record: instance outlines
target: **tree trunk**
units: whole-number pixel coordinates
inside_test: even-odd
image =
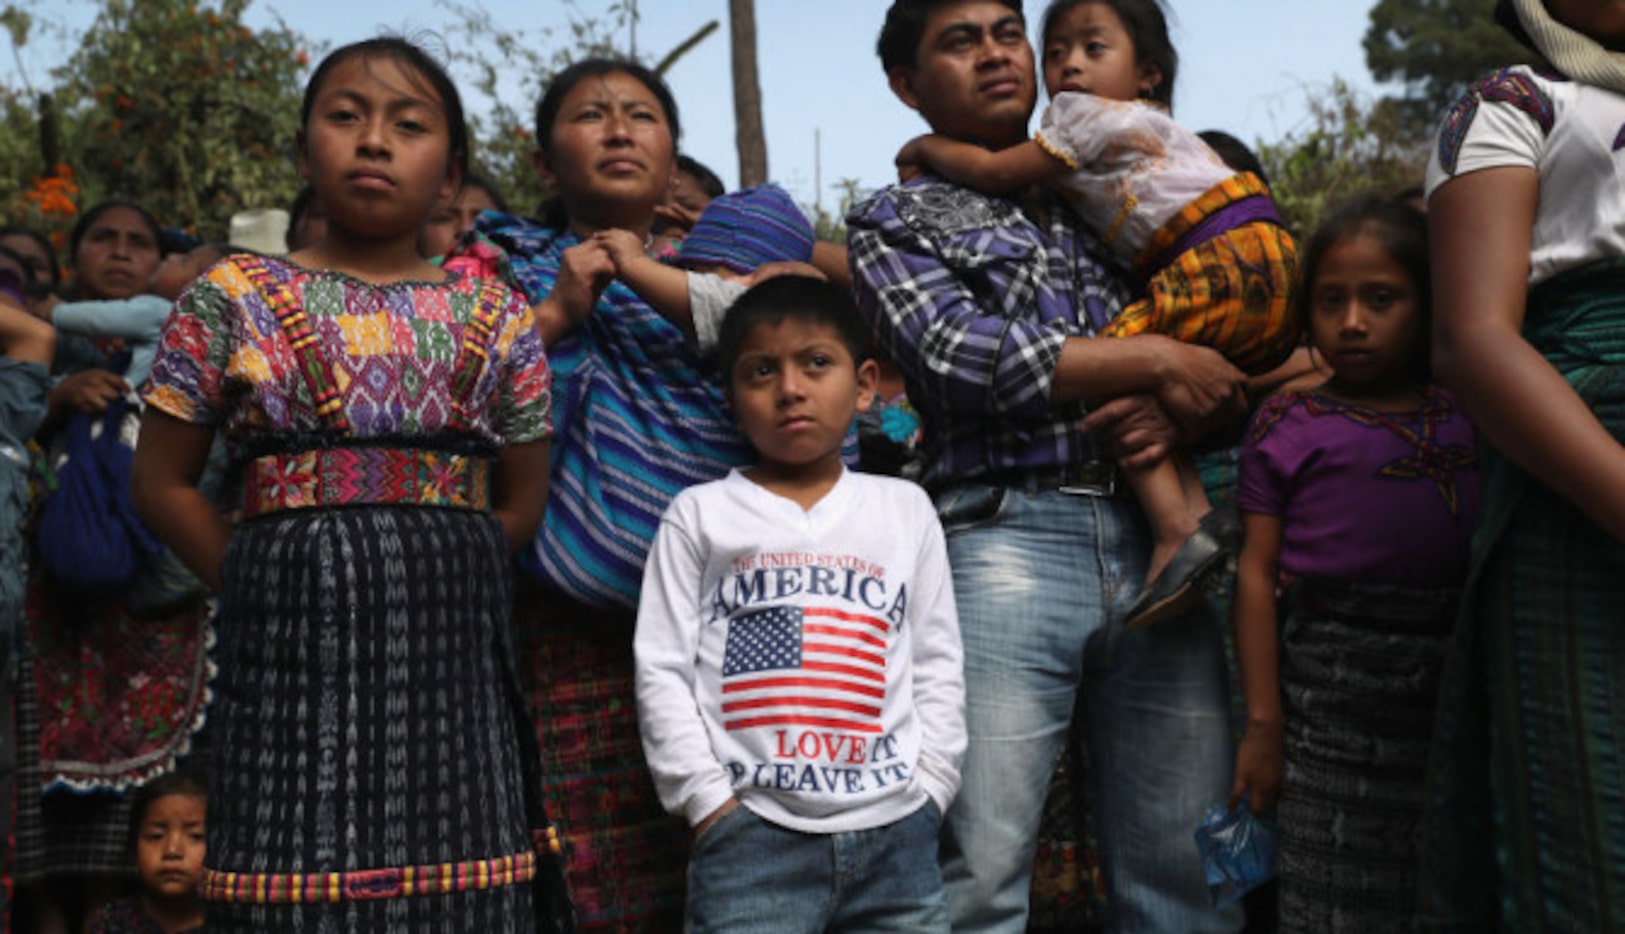
[[[54,98],[51,93],[40,93],[38,97],[38,117],[40,150],[43,166],[40,175],[45,176],[55,173],[57,165],[62,163],[60,129]]]
[[[766,182],[768,177],[766,146],[761,111],[761,96],[757,65],[754,0],[729,0],[736,139],[740,172],[740,187],[751,187]]]

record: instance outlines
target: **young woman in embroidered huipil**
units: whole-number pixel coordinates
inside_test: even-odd
[[[152,379],[134,475],[139,507],[155,531],[223,596],[205,894],[211,931],[531,931],[534,924],[531,880],[553,864],[536,846],[539,814],[524,777],[534,766],[532,734],[518,704],[510,653],[510,552],[532,537],[542,516],[548,453],[549,372],[528,305],[503,285],[442,271],[419,256],[416,237],[432,210],[456,195],[466,159],[466,133],[456,89],[439,66],[407,42],[380,38],[339,49],[317,68],[305,93],[299,164],[329,216],[327,236],[281,260],[243,254],[225,258],[183,295],[167,327]],[[241,520],[232,528],[193,487],[215,431],[223,432],[244,475]]]

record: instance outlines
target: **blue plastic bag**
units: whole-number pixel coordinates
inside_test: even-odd
[[[1255,818],[1245,797],[1232,812],[1220,804],[1211,809],[1194,834],[1197,846],[1203,857],[1208,887],[1215,907],[1223,907],[1236,901],[1247,892],[1274,877],[1276,873],[1276,844],[1274,831],[1265,823]]]

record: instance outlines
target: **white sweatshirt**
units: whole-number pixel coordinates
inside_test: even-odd
[[[721,480],[690,488],[678,495],[661,521],[646,568],[635,636],[637,696],[643,745],[662,804],[695,824],[734,797],[772,823],[805,832],[830,833],[879,827],[908,815],[931,799],[944,812],[957,791],[966,744],[962,649],[942,530],[928,496],[913,483],[849,471],[808,511],[734,471]]]

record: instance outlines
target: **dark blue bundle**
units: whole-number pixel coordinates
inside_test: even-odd
[[[120,596],[136,582],[144,563],[160,554],[162,547],[135,514],[130,491],[132,461],[140,414],[139,403],[121,397],[112,401],[101,414],[74,413],[66,425],[63,458],[56,470],[57,487],[43,502],[37,537],[39,556],[46,571],[75,597],[98,599]]]

